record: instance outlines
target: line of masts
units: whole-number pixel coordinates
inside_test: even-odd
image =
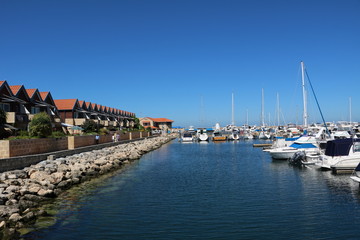
[[[308,121],[307,100],[307,91],[305,87],[305,66],[303,61],[301,61],[301,74],[302,84],[303,104],[303,125],[304,127],[308,127]],[[265,126],[265,122],[264,103],[264,90],[262,87],[262,94],[261,115],[261,122],[262,126]],[[280,126],[280,106],[279,93],[277,93],[277,112],[276,110],[277,117],[276,115],[277,121],[277,125]],[[231,123],[234,127],[235,126],[234,105],[234,93],[232,93],[232,110]],[[349,97],[349,109],[350,125],[352,122],[352,116],[351,114],[352,110],[351,101],[351,97]],[[248,110],[246,110],[246,125],[248,125]],[[203,100],[201,97],[201,106],[203,109]],[[270,120],[270,115],[269,117],[269,122]]]

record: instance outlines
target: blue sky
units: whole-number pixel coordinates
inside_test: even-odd
[[[174,125],[187,126],[213,126],[218,121],[222,126],[231,123],[231,93],[235,96],[235,124],[240,125],[245,124],[247,113],[250,124],[259,124],[261,112],[261,89],[264,88],[264,96],[266,121],[274,125],[276,113],[276,94],[280,96],[281,122],[302,123],[302,106],[300,61],[304,61],[326,121],[350,120],[349,97],[352,104],[352,121],[360,121],[360,93],[360,0],[319,0],[315,1],[275,0],[205,0],[67,0],[57,1],[0,0],[0,80],[7,80],[10,85],[24,84],[26,88],[37,88],[41,91],[50,91],[55,99],[75,98],[125,110],[136,113],[138,117],[164,117],[174,120]],[[309,96],[309,122],[317,122],[321,120],[313,98]]]

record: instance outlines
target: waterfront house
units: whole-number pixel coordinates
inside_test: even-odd
[[[13,130],[26,130],[29,122],[29,110],[27,107],[30,101],[30,99],[24,86],[22,85],[18,85],[14,86],[9,86],[11,92],[9,96],[10,99],[3,99],[2,103],[4,107],[3,110],[7,111],[7,127]]]
[[[175,121],[165,118],[157,118],[146,117],[138,119],[140,120],[140,125],[141,125],[145,128],[151,127],[149,128],[161,130],[165,132],[170,131],[172,127],[172,123]]]
[[[133,113],[97,104],[76,99],[60,99],[54,100],[50,92],[40,92],[37,88],[27,89],[22,85],[9,86],[8,82],[4,80],[0,82],[0,109],[3,109],[7,114],[7,119],[6,128],[14,130],[27,130],[29,122],[33,119],[34,115],[41,112],[45,112],[50,116],[54,128],[66,130],[70,127],[83,125],[86,120],[92,120],[98,124],[109,129],[117,127],[133,127],[135,114]]]
[[[81,110],[80,105],[78,99],[56,99],[54,101],[58,110],[60,115],[61,121],[64,127],[68,127],[69,128],[74,126],[78,126],[82,125],[85,120],[84,114]]]

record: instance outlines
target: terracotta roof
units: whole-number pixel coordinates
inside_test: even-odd
[[[32,97],[36,91],[38,89],[26,89],[26,91],[28,94],[31,99]]]
[[[45,102],[46,97],[48,96],[49,92],[40,92],[41,99],[42,98]]]
[[[1,86],[7,81],[0,81],[0,86]]]
[[[77,99],[61,99],[59,100],[54,100],[55,103],[57,108],[59,109],[57,110],[73,110],[77,102]]]
[[[11,90],[14,95],[18,95],[17,94],[23,85],[15,85],[13,86],[9,86]]]
[[[96,103],[92,103],[91,105],[94,110],[96,109],[94,108],[98,109],[98,107]]]
[[[152,118],[148,117],[146,118],[150,119],[155,122],[173,122],[175,121],[165,118]]]

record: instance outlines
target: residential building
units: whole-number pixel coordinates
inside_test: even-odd
[[[159,118],[143,117],[145,118],[140,118],[140,125],[141,125],[145,128],[149,128],[161,130],[165,132],[170,131],[171,131],[172,125],[172,123],[175,121],[165,118]]]

